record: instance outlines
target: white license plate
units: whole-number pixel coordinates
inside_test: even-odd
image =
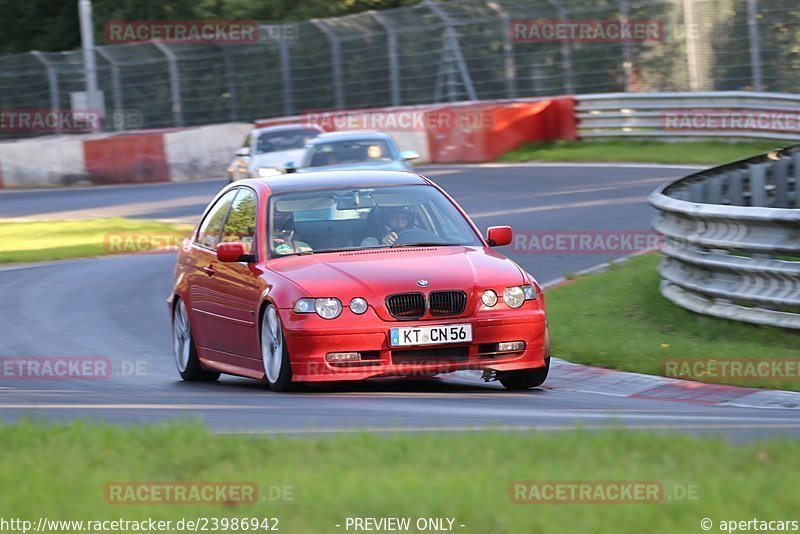
[[[409,346],[456,343],[467,343],[472,341],[472,333],[471,324],[454,324],[452,325],[437,325],[394,328],[390,329],[390,345],[394,347],[401,346]]]

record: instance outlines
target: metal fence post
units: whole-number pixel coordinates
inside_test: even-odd
[[[35,59],[41,63],[45,68],[47,73],[50,96],[51,108],[54,112],[58,112],[61,106],[60,99],[58,79],[58,74],[55,68],[50,61],[45,58],[39,51],[33,51],[31,53]],[[56,121],[56,125],[55,129],[56,133],[61,133],[60,121]]]
[[[396,31],[384,16],[379,13],[371,10],[369,13],[383,28],[386,33],[387,39],[387,56],[389,67],[391,95],[392,106],[401,106],[401,101],[399,66],[397,52],[397,40]]]
[[[226,82],[226,87],[229,97],[228,108],[229,106],[229,118],[231,122],[236,122],[238,119],[238,99],[235,80],[235,73],[230,59],[225,51],[224,46],[216,45],[219,49],[221,54],[225,70]]]
[[[510,18],[507,12],[495,1],[486,2],[488,7],[498,13],[501,23],[501,33],[503,41],[504,63],[507,98],[516,98],[516,88],[515,84],[516,72],[513,54],[513,46],[510,34]]]
[[[125,121],[121,119],[125,116],[123,108],[123,100],[119,72],[119,66],[117,61],[102,47],[95,47],[96,52],[108,62],[110,67],[112,97],[114,112],[120,120],[118,123],[114,120],[114,125],[118,124],[118,130],[125,129]]]
[[[179,127],[183,127],[183,122],[182,103],[180,93],[180,80],[177,65],[177,59],[174,53],[166,46],[162,43],[154,41],[154,45],[164,54],[168,61],[168,65],[170,80],[172,106],[172,110],[174,119],[174,126]]]
[[[432,10],[444,23],[446,27],[444,35],[445,51],[449,61],[454,61],[462,79],[469,100],[477,100],[478,98],[472,82],[469,70],[466,65],[452,20],[444,11],[441,7],[430,0],[425,0],[424,4]],[[451,93],[451,101],[454,97],[454,89],[451,77],[450,87]]]
[[[694,0],[683,0],[683,10],[686,41],[688,78],[689,88],[692,91],[700,91],[700,80],[697,35],[697,28],[694,13]]]
[[[627,39],[623,39],[622,42],[623,67],[624,77],[624,88],[625,92],[631,92],[632,66],[632,57],[631,44]],[[629,18],[629,8],[627,0],[619,0],[621,17],[624,22],[627,22]]]
[[[323,20],[317,19],[311,19],[311,22],[324,33],[329,40],[331,45],[331,56],[334,86],[335,104],[336,109],[345,109],[345,100],[342,79],[340,43],[338,38],[333,31],[325,24]]]
[[[288,43],[284,40],[280,40],[279,45],[279,55],[282,83],[282,92],[284,112],[287,115],[294,115],[294,108],[292,82],[290,52]]]
[[[757,0],[747,0],[748,29],[749,41],[749,49],[751,61],[751,65],[753,88],[756,91],[762,91],[763,87],[759,35],[757,16],[758,9]]]
[[[561,49],[561,53],[564,63],[564,85],[565,93],[570,94],[575,94],[574,79],[574,71],[571,54],[571,47],[568,41],[562,40],[560,45]],[[557,10],[562,21],[566,22],[569,16],[567,9],[562,6],[559,0],[545,0]]]

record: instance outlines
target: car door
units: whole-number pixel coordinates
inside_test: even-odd
[[[214,324],[212,320],[216,303],[225,298],[217,281],[214,277],[217,245],[220,241],[224,223],[228,213],[238,191],[238,187],[222,195],[207,212],[200,225],[196,238],[192,245],[192,253],[188,255],[186,268],[189,296],[188,305],[191,311],[192,325],[196,345],[201,351],[211,347]]]
[[[213,313],[209,318],[211,347],[215,350],[247,359],[260,358],[260,354],[256,355],[252,353],[258,333],[257,315],[260,298],[264,288],[264,282],[254,268],[257,258],[256,241],[258,200],[255,191],[248,187],[242,186],[238,191],[229,211],[224,225],[220,243],[242,242],[245,246],[251,261],[231,262],[221,262],[215,259],[213,266],[215,272],[213,276],[215,290],[225,297],[213,302]],[[241,362],[243,366],[249,362]]]

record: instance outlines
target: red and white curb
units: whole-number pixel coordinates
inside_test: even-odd
[[[754,408],[777,408],[800,409],[800,393],[786,391],[757,389],[735,386],[690,381],[588,366],[553,358],[549,375],[543,387],[550,389],[650,400],[682,402],[709,405],[723,405]]]

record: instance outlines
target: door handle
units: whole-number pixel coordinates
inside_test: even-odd
[[[215,273],[216,272],[213,266],[207,266],[203,268],[203,271],[209,276],[213,276]]]

